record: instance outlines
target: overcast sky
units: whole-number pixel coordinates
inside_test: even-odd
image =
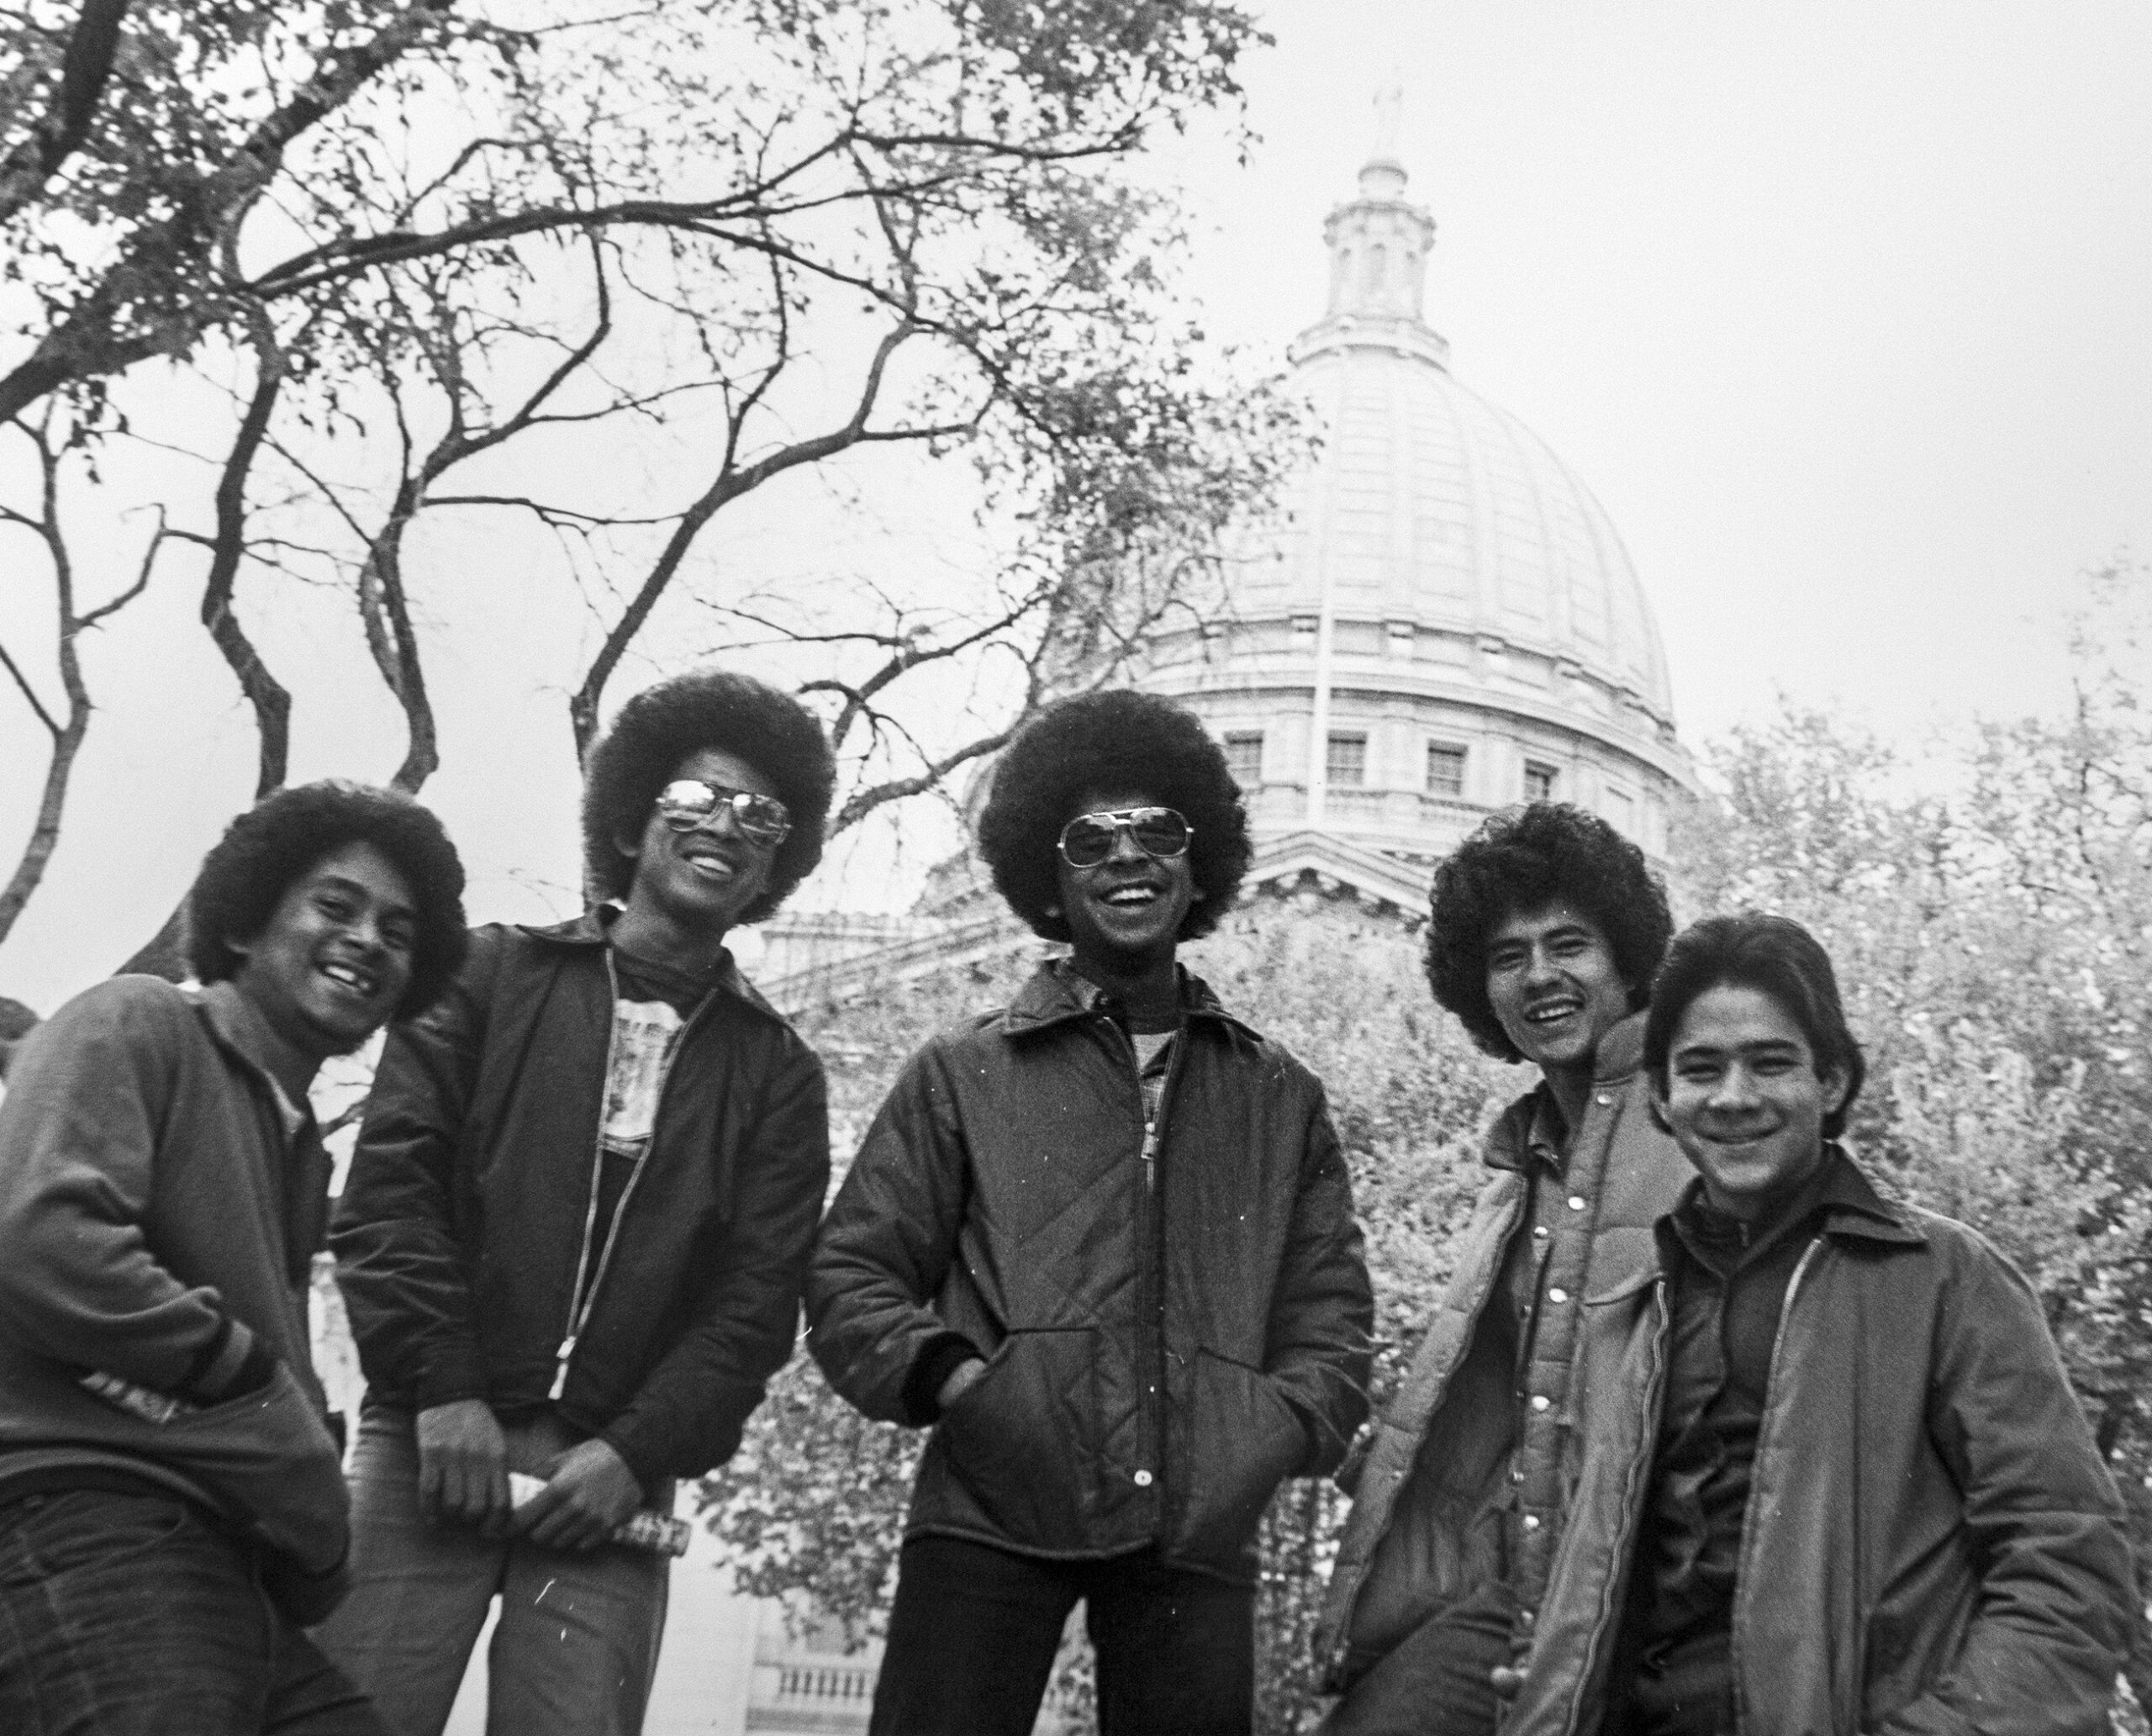
[[[2060,607],[2075,575],[2128,547],[2152,552],[2152,8],[2137,3],[1574,3],[1534,0],[1305,0],[1267,9],[1278,47],[1249,67],[1250,116],[1263,140],[1242,171],[1195,140],[1171,156],[1200,218],[1194,277],[1218,331],[1259,344],[1316,319],[1326,284],[1319,224],[1369,150],[1374,92],[1394,78],[1405,90],[1399,152],[1437,227],[1427,304],[1459,377],[1532,426],[1596,493],[1623,536],[1665,634],[1681,731],[1698,741],[1773,708],[1775,692],[1848,709],[1911,744],[1933,723],[2050,704],[2061,671]]]
[[[1298,0],[1266,11],[1278,44],[1245,68],[1255,145],[1245,166],[1216,133],[1161,144],[1149,171],[1186,190],[1194,227],[1190,279],[1211,330],[1272,359],[1321,312],[1327,272],[1320,226],[1370,150],[1376,92],[1403,86],[1400,153],[1438,228],[1427,304],[1460,378],[1531,426],[1595,491],[1623,536],[1665,636],[1681,733],[1698,744],[1791,697],[1849,711],[1917,752],[1936,727],[2052,706],[2061,691],[2063,611],[2075,576],[2152,537],[2152,7],[2132,3],[1563,3],[1543,0]],[[0,953],[0,990],[45,1007],[118,963],[156,923],[251,782],[252,733],[198,625],[191,575],[114,623],[92,652],[103,712],[78,773],[74,814],[46,884]],[[491,635],[430,645],[446,762],[430,789],[472,865],[474,916],[534,915],[573,891],[572,766],[563,756],[556,675],[497,685],[519,662]],[[361,668],[345,710],[303,696],[293,775],[383,774],[401,749],[393,720]],[[42,737],[13,709],[1,720],[0,793],[0,857],[13,863],[44,768]],[[458,596],[513,636],[558,627],[487,594],[480,541]],[[347,603],[294,598],[321,613],[321,643],[351,641]],[[873,867],[825,890],[867,903],[888,889]],[[31,572],[20,540],[0,546],[0,580]]]

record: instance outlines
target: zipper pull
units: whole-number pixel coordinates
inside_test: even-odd
[[[556,1372],[548,1395],[549,1401],[558,1402],[562,1396],[568,1372],[568,1363],[577,1341],[576,1336],[572,1334],[562,1340],[556,1354]]]

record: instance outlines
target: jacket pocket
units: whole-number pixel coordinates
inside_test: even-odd
[[[1177,1438],[1176,1489],[1181,1516],[1171,1543],[1174,1552],[1194,1562],[1237,1567],[1275,1489],[1308,1455],[1306,1427],[1270,1378],[1260,1369],[1200,1347],[1191,1369],[1184,1410],[1171,1426]]]
[[[280,1364],[268,1387],[177,1417],[156,1431],[156,1454],[196,1480],[260,1541],[314,1574],[327,1572],[342,1559],[348,1540],[349,1502],[338,1454],[309,1397],[287,1368]]]
[[[1100,1430],[1096,1327],[1013,1330],[991,1355],[980,1378],[946,1410],[939,1427],[952,1472],[991,1522],[1013,1542],[1042,1548],[1069,1549],[1084,1545]]]

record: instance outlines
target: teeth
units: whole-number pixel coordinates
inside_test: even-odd
[[[361,994],[372,994],[374,986],[373,979],[344,965],[333,963],[321,966],[322,973],[331,979]]]
[[[1133,905],[1153,901],[1157,894],[1152,889],[1139,887],[1118,890],[1106,895],[1103,901],[1112,905]]]
[[[1548,1022],[1567,1016],[1579,1010],[1579,1003],[1564,1003],[1556,1006],[1541,1009],[1527,1015],[1530,1022]]]

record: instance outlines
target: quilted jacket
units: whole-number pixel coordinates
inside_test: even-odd
[[[1157,1542],[1167,1562],[1244,1583],[1254,1576],[1256,1526],[1279,1480],[1333,1469],[1365,1412],[1372,1302],[1346,1171],[1318,1080],[1281,1047],[1226,1013],[1200,981],[1184,976],[1184,1016],[1160,1104],[1155,1180],[1146,1184],[1143,1101],[1130,1042],[1091,984],[1049,964],[1003,1010],[933,1040],[909,1063],[868,1132],[823,1227],[808,1280],[809,1345],[836,1389],[872,1417],[917,1425],[933,1419],[914,1369],[954,1332],[986,1358],[986,1373],[938,1420],[915,1485],[907,1534],[942,1533],[1053,1559],[1101,1558]]]
[[[598,1267],[588,1317],[562,1358],[599,1151],[615,995],[604,926],[592,916],[545,930],[493,926],[475,931],[467,965],[431,1011],[391,1028],[332,1233],[340,1285],[371,1392],[416,1409],[477,1396],[509,1413],[545,1406],[558,1375],[557,1409],[572,1426],[604,1438],[644,1483],[704,1472],[727,1458],[794,1339],[799,1280],[827,1182],[825,1075],[815,1053],[735,971],[708,995],[683,1026],[662,1085],[651,1147],[620,1199],[615,1256]]]
[[[2122,1505],[2062,1369],[2037,1297],[2019,1273],[1975,1232],[1950,1220],[1870,1196],[1871,1207],[1833,1209],[1802,1256],[1783,1303],[1743,1534],[1732,1627],[1738,1712],[1743,1736],[1916,1736],[1978,1731],[1991,1736],[2098,1736],[2136,1616]],[[1598,1728],[1658,1432],[1669,1326],[1666,1280],[1658,1258],[1588,1293],[1585,1357],[1595,1396],[1591,1438],[1522,1689],[1503,1724],[1504,1736],[1592,1736]]]
[[[1516,1100],[1490,1130],[1484,1161],[1492,1173],[1480,1194],[1441,1306],[1375,1432],[1353,1485],[1355,1498],[1316,1634],[1316,1656],[1332,1691],[1343,1691],[1427,1618],[1494,1576],[1508,1580],[1530,1624],[1580,1465],[1583,1396],[1574,1353],[1584,1295],[1649,1263],[1654,1220],[1673,1205],[1695,1173],[1673,1140],[1652,1120],[1641,1061],[1642,1014],[1618,1023],[1598,1045],[1594,1085],[1565,1159],[1529,1146],[1538,1091]],[[1525,1264],[1518,1286],[1532,1297],[1527,1366],[1513,1367],[1480,1324],[1499,1295],[1511,1251]],[[1524,1224],[1532,1165],[1541,1167],[1537,1222]]]

